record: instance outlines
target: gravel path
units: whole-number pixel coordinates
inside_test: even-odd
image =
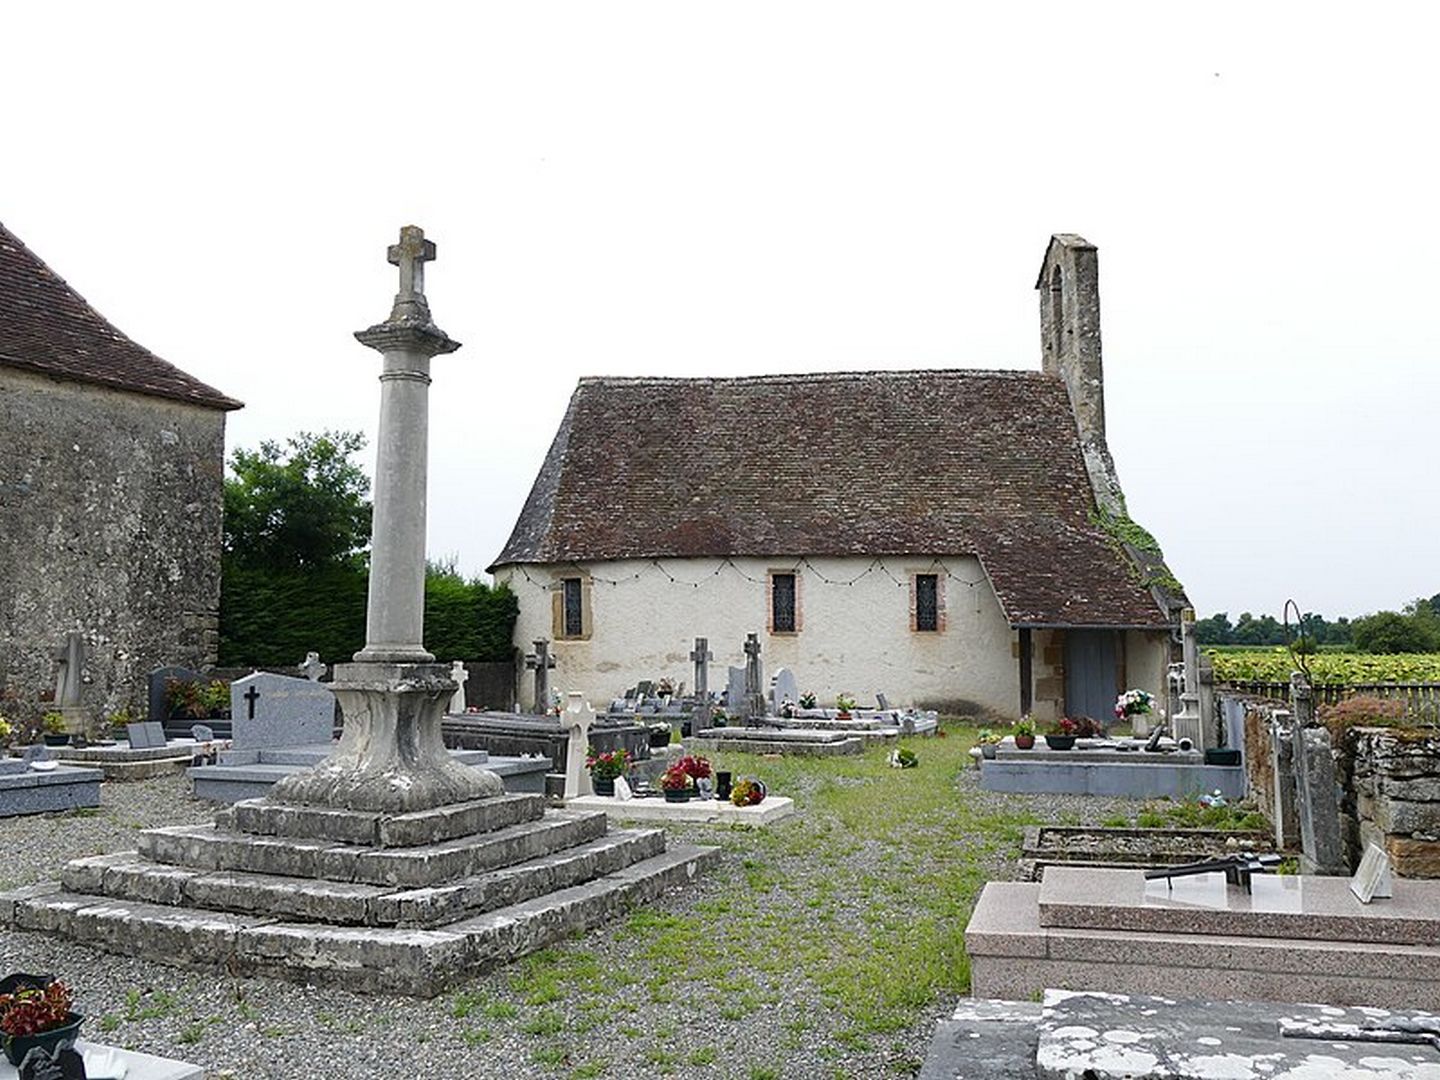
[[[878,932],[904,934],[905,910],[923,884],[906,879],[916,864],[903,838],[847,843],[833,816],[806,808],[808,792],[821,782],[801,772],[793,785],[802,813],[768,831],[674,826],[671,839],[721,844],[724,858],[715,873],[636,914],[468,984],[435,1001],[353,995],[342,991],[184,970],[102,953],[40,935],[0,931],[0,969],[57,972],[77,987],[88,1037],[203,1064],[210,1079],[325,1076],[331,1080],[403,1073],[434,1077],[732,1077],[741,1080],[908,1076],[917,1072],[937,1020],[954,1009],[954,992],[927,995],[898,1030],[859,1032],[811,975],[812,956]],[[1,881],[9,886],[53,877],[66,858],[130,848],[140,827],[207,820],[213,809],[189,797],[183,776],[104,786],[102,810],[0,821]],[[981,793],[973,769],[954,777],[957,822],[945,824],[944,845],[973,862],[984,878],[1016,877],[1017,844],[997,841],[990,815],[1028,816],[1061,823],[1093,823],[1135,804],[1096,799]]]

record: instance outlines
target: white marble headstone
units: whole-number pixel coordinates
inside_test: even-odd
[[[792,705],[797,704],[799,696],[798,685],[793,672],[788,668],[782,667],[777,669],[772,679],[771,696],[771,713],[777,716],[780,706],[788,701]]]
[[[468,672],[463,662],[458,660],[452,662],[450,678],[457,684],[457,689],[450,702],[448,708],[449,714],[457,714],[464,713],[466,708],[465,684],[468,679]]]
[[[589,729],[595,718],[594,711],[580,692],[570,692],[567,697],[567,705],[561,720],[568,737],[566,768],[565,797],[569,799],[592,793],[590,775],[585,766],[587,754]]]

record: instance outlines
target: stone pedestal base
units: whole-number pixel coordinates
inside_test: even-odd
[[[456,688],[445,665],[429,664],[356,663],[337,665],[332,688],[344,714],[344,731],[336,751],[320,765],[277,782],[271,796],[275,801],[363,811],[406,813],[498,796],[504,792],[502,780],[488,771],[456,763],[442,743],[441,723],[445,708]]]

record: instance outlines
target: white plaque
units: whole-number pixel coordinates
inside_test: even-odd
[[[1350,889],[1362,903],[1369,904],[1373,898],[1390,898],[1393,894],[1393,886],[1390,862],[1387,853],[1376,844],[1370,842],[1358,868],[1350,882]]]

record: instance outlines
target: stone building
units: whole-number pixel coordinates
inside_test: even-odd
[[[760,630],[767,669],[787,666],[823,703],[840,693],[1002,717],[1084,715],[1108,719],[1119,690],[1142,686],[1160,697],[1182,596],[1149,535],[1129,521],[1105,437],[1096,252],[1083,238],[1054,236],[1040,270],[1042,368],[1039,372],[958,370],[789,375],[748,378],[588,378],[581,381],[513,532],[491,569],[519,598],[516,644],[549,637],[557,658],[556,685],[603,701],[642,678],[687,676],[692,638],[707,636],[719,663],[738,664],[745,633]]]
[[[56,692],[58,657],[70,631],[84,634],[81,705],[89,717],[143,702],[145,674],[159,664],[213,665],[217,645],[225,415],[241,404],[162,360],[118,331],[8,230],[0,224],[0,713],[32,720]]]

